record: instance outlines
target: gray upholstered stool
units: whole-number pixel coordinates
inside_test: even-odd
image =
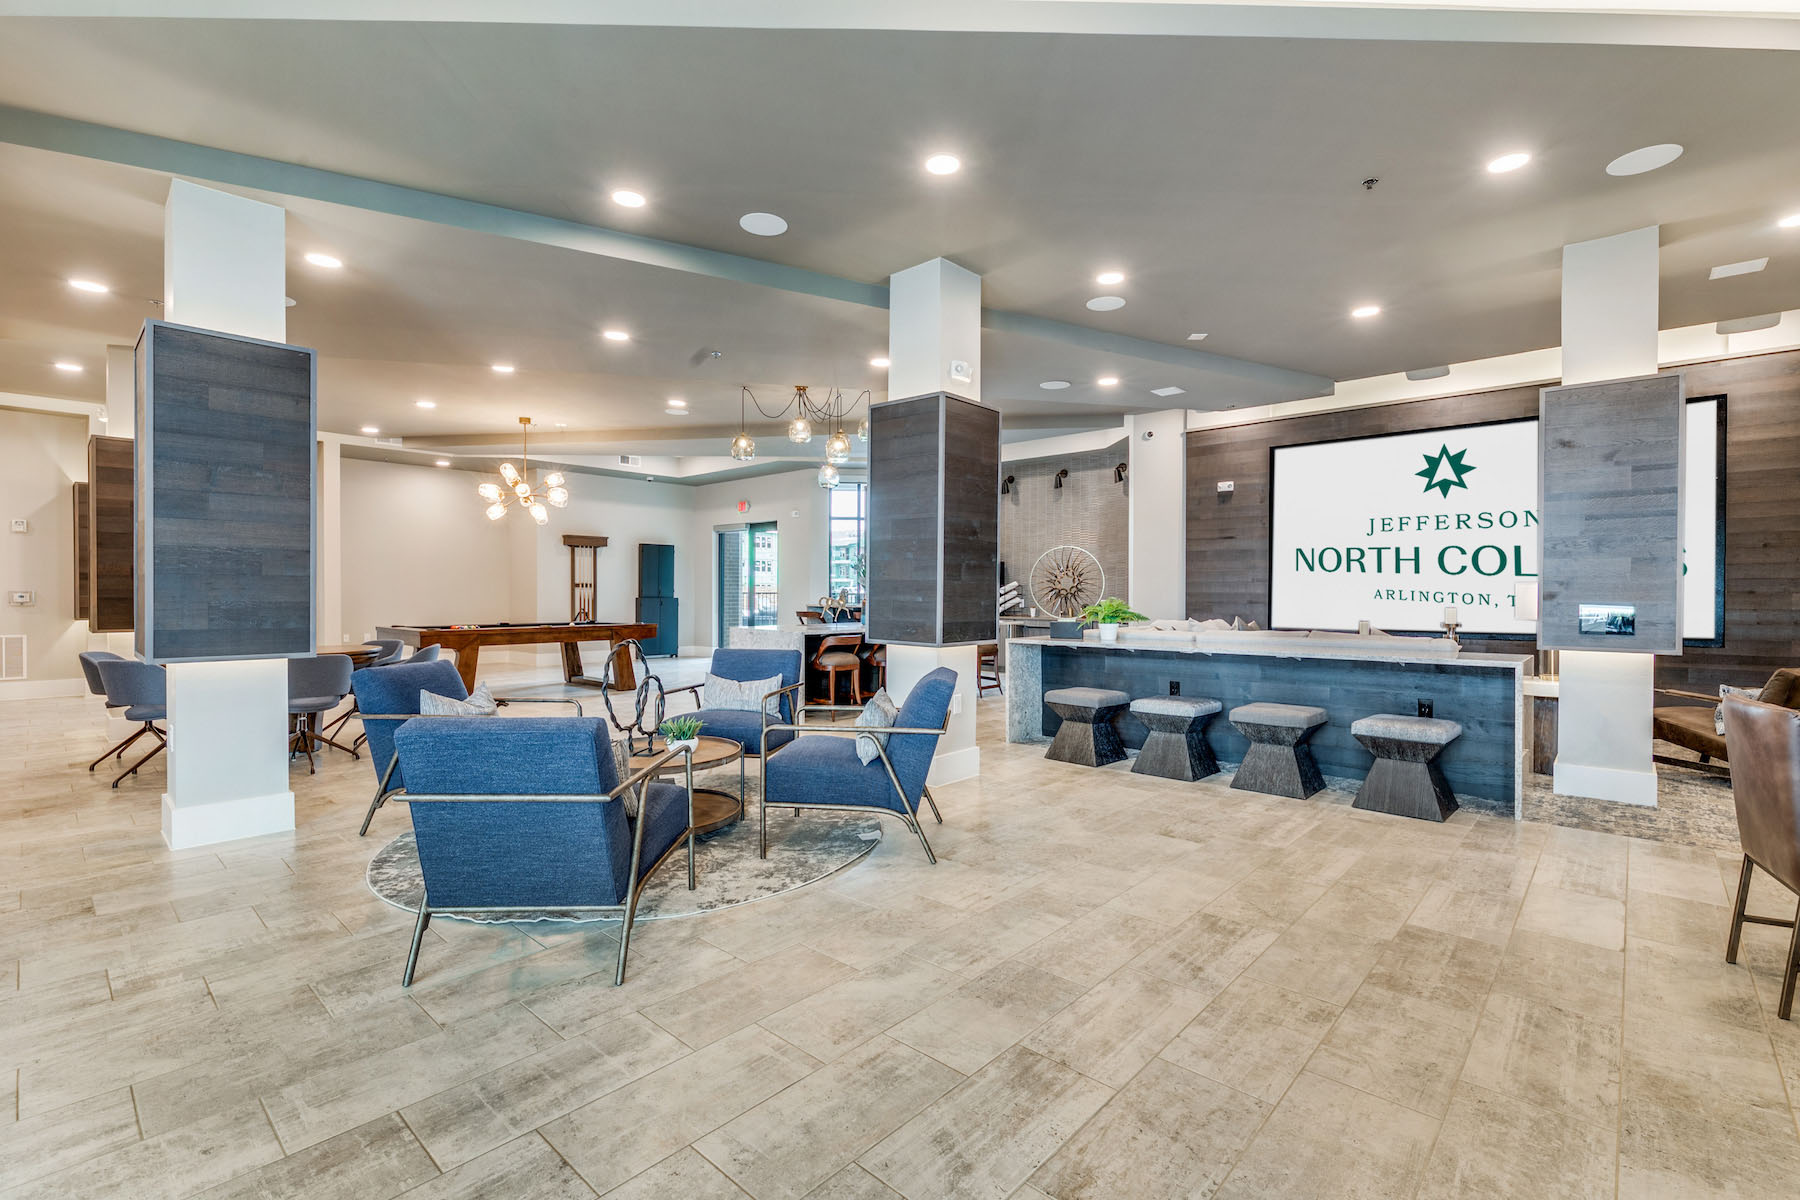
[[[1251,743],[1231,787],[1302,799],[1324,788],[1324,780],[1305,738],[1327,721],[1326,709],[1311,706],[1258,702],[1231,709],[1229,720]]]
[[[1221,710],[1222,704],[1215,699],[1174,696],[1153,696],[1132,700],[1129,710],[1148,728],[1148,735],[1132,768],[1133,772],[1186,781],[1200,780],[1218,772],[1218,763],[1204,736],[1204,729],[1209,718]]]
[[[1063,720],[1046,755],[1048,759],[1090,766],[1101,766],[1116,762],[1126,757],[1122,743],[1112,722],[1118,713],[1129,705],[1130,697],[1124,692],[1108,689],[1077,687],[1046,691],[1044,701]]]
[[[1350,733],[1377,758],[1356,796],[1355,808],[1440,822],[1459,807],[1453,793],[1435,759],[1445,746],[1462,734],[1462,727],[1456,721],[1404,715],[1378,714],[1355,720]]]

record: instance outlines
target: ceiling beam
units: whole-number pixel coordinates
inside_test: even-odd
[[[888,306],[888,287],[756,259],[257,156],[218,149],[11,106],[0,106],[0,142],[282,195],[293,196],[708,277],[882,309]],[[1306,398],[1330,394],[1335,384],[1327,377],[1015,313],[983,310],[984,327],[1256,382]]]

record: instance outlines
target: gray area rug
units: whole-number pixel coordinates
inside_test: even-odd
[[[1657,763],[1658,780],[1658,806],[1649,808],[1554,794],[1550,775],[1528,774],[1523,813],[1527,820],[1713,849],[1734,854],[1742,853],[1730,781],[1693,770]],[[1693,759],[1692,752],[1660,741],[1653,743],[1656,753]]]
[[[835,811],[804,811],[796,818],[790,810],[771,813],[769,858],[757,858],[757,832],[760,780],[752,773],[747,781],[747,811],[739,824],[699,840],[696,847],[696,891],[686,889],[686,848],[678,848],[649,881],[637,914],[639,920],[678,918],[733,907],[788,892],[827,877],[858,862],[875,848],[882,836],[882,818]],[[416,914],[424,888],[412,832],[394,838],[375,855],[366,872],[367,887],[382,901]],[[560,920],[579,922],[617,920],[614,916],[575,913],[549,914],[533,913],[495,913],[456,918],[481,923]],[[736,768],[696,776],[696,784],[736,793],[738,781]]]

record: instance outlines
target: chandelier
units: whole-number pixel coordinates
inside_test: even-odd
[[[807,385],[796,385],[792,396],[775,412],[766,411],[748,387],[740,387],[740,428],[730,442],[729,451],[734,460],[749,461],[755,457],[756,444],[747,431],[746,404],[754,404],[763,418],[769,420],[788,418],[786,432],[789,441],[800,446],[812,442],[816,428],[827,430],[823,445],[825,462],[819,469],[818,482],[822,488],[835,488],[840,481],[839,467],[850,459],[852,444],[844,425],[859,404],[864,405],[865,415],[856,429],[856,438],[867,442],[869,425],[866,413],[871,393],[867,389],[852,399],[833,387],[823,401],[814,398]]]
[[[568,504],[569,496],[561,471],[547,472],[535,486],[531,481],[528,451],[528,433],[532,423],[530,417],[520,417],[522,447],[521,456],[522,470],[509,461],[501,464],[499,470],[504,485],[490,481],[481,483],[477,490],[479,497],[489,504],[485,515],[491,520],[500,520],[515,500],[539,526],[548,524],[549,514],[546,505],[562,508]]]

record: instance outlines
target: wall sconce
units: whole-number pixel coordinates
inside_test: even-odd
[[[1115,467],[1113,474],[1115,483],[1121,483],[1125,482],[1128,474],[1128,463],[1122,462]]]
[[[1015,481],[1015,476],[1009,475],[1003,479],[1000,489],[1000,494],[1005,495],[1009,494]]]
[[[1069,474],[1069,470],[1066,468],[1059,470],[1054,478],[1053,488],[1059,490],[1064,486],[1063,481]]]

